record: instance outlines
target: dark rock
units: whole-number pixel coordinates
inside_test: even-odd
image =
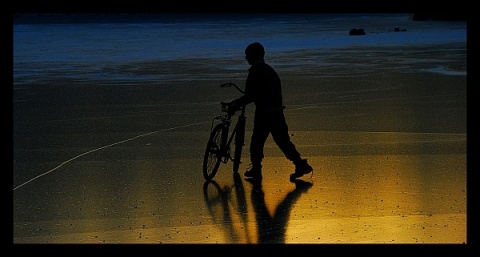
[[[364,30],[365,29],[358,28],[354,28],[349,31],[349,35],[364,35],[366,34]]]

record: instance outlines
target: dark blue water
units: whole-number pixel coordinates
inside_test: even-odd
[[[111,15],[90,17],[81,15],[55,16],[48,19],[16,19],[13,26],[14,81],[14,85],[34,84],[38,79],[64,77],[88,79],[101,77],[114,68],[117,79],[131,79],[135,69],[146,69],[143,64],[198,59],[198,65],[218,65],[225,69],[244,71],[247,67],[243,51],[246,45],[254,41],[262,42],[267,51],[267,58],[273,62],[289,67],[302,60],[291,58],[291,52],[314,51],[322,52],[354,47],[427,47],[431,45],[455,45],[461,51],[466,52],[466,21],[413,21],[408,14],[392,13],[388,14],[247,14],[196,14],[144,15]],[[135,79],[161,79],[176,78],[170,74],[185,72],[181,67],[166,70],[162,72],[136,72]],[[349,36],[348,31],[353,28],[363,28],[366,32],[366,36]],[[324,58],[312,58],[307,61],[312,65],[329,65]],[[407,30],[403,32],[394,32],[395,27]]]

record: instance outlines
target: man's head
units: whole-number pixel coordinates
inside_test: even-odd
[[[261,43],[255,42],[250,44],[249,44],[245,50],[245,57],[249,64],[254,64],[252,63],[259,59],[263,59],[265,54],[264,48]]]

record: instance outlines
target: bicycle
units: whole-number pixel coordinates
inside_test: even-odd
[[[221,162],[222,163],[233,162],[233,172],[238,172],[241,161],[241,156],[245,138],[245,124],[246,120],[245,113],[245,106],[241,106],[238,110],[229,110],[229,103],[221,102],[221,109],[224,114],[218,115],[213,118],[210,134],[205,152],[203,164],[203,176],[207,181],[212,179],[217,173]],[[241,111],[235,126],[229,135],[232,118],[236,111]],[[233,86],[244,95],[245,92],[232,82],[221,84],[221,87],[229,87]],[[234,141],[235,146],[232,154],[231,143]],[[215,121],[219,121],[221,122],[215,125]]]

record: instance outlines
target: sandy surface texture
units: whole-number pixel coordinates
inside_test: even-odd
[[[14,89],[13,240],[15,244],[45,243],[78,244],[182,244],[265,243],[360,244],[369,243],[392,244],[467,244],[467,171],[466,76],[425,72],[392,72],[332,77],[282,72],[285,110],[292,140],[314,168],[314,172],[293,183],[288,178],[294,167],[282,154],[271,138],[266,142],[263,177],[261,184],[252,184],[244,179],[243,174],[249,163],[248,146],[253,120],[253,105],[247,108],[247,139],[239,175],[232,173],[232,163],[223,164],[213,181],[207,183],[202,176],[203,156],[214,116],[220,114],[219,102],[238,98],[238,91],[218,87],[224,80],[211,80],[114,84],[103,80],[82,82],[55,80],[34,86],[25,85]],[[234,83],[243,86],[242,77]]]

